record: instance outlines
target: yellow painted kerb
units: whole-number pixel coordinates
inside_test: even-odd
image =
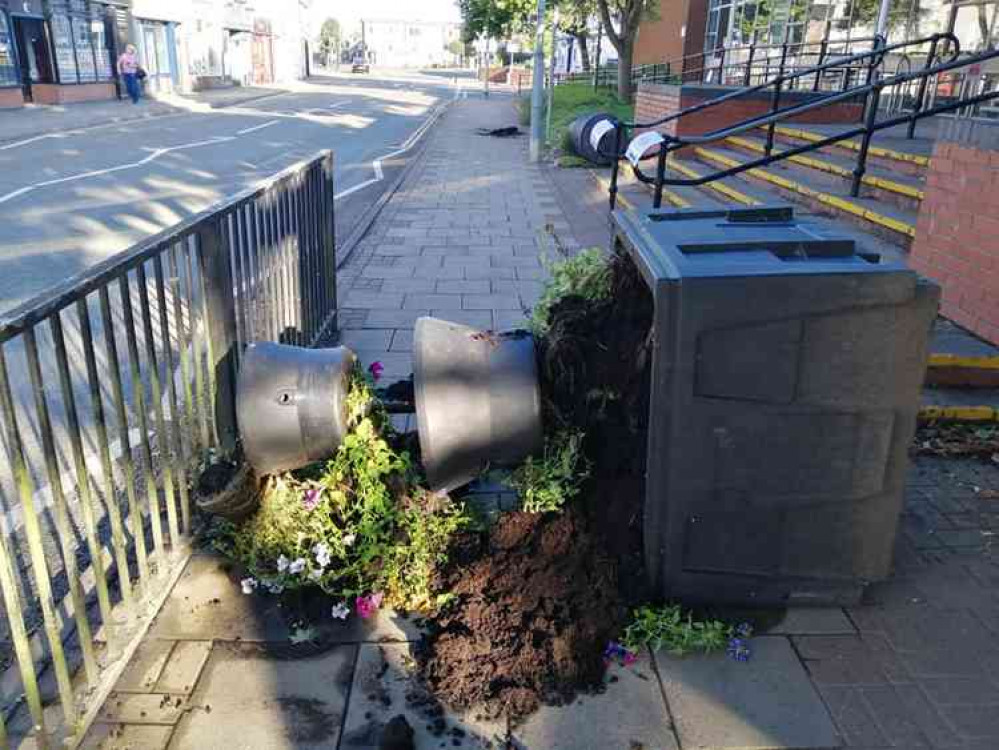
[[[949,354],[930,354],[929,365],[932,368],[961,368],[999,371],[999,356],[971,357]]]
[[[924,406],[919,410],[918,417],[920,421],[932,421],[936,420],[978,422],[992,422],[999,421],[999,410],[990,406]]]
[[[759,168],[747,170],[747,174],[785,189],[816,200],[891,230],[914,238],[916,233],[915,227],[905,222],[866,209],[862,206],[839,197],[818,191],[809,187]],[[727,167],[738,166],[741,162],[713,151],[702,148],[695,148],[695,153],[701,157]]]

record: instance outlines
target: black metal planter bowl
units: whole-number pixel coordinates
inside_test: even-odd
[[[351,373],[356,357],[349,348],[311,349],[263,342],[249,345],[245,351],[237,385],[237,420],[245,458],[259,476],[296,469],[331,455],[339,445],[347,430],[346,404]]]
[[[612,116],[606,113],[587,113],[579,116],[570,123],[568,129],[569,136],[573,149],[577,155],[594,164],[604,166],[611,164],[612,160],[604,154],[613,154],[615,145],[615,132],[613,128],[609,129],[601,125],[594,138],[594,128],[603,122],[614,124],[618,121]]]
[[[447,491],[465,484],[493,465],[513,465],[543,448],[541,404],[534,340],[527,331],[495,333],[425,316],[417,320],[414,333],[414,379],[416,408],[421,452],[429,486],[434,490]]]

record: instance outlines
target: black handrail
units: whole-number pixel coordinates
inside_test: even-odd
[[[693,106],[650,123],[615,123],[615,155],[605,154],[613,161],[610,194],[610,207],[615,207],[619,167],[626,130],[638,128],[653,128],[751,93],[774,89],[770,112],[747,119],[733,125],[696,136],[665,136],[657,152],[640,160],[657,158],[656,177],[650,178],[635,164],[633,170],[639,181],[655,185],[654,207],[661,207],[663,186],[699,186],[861,135],[862,141],[853,175],[851,195],[858,195],[865,171],[871,137],[876,132],[908,122],[910,137],[917,121],[944,112],[957,110],[999,97],[999,91],[991,91],[927,108],[923,108],[928,79],[939,74],[999,57],[999,51],[989,51],[960,59],[960,41],[951,33],[939,33],[923,39],[889,45],[879,44],[873,50],[790,74],[783,71],[767,83],[742,89]],[[764,155],[751,161],[696,178],[665,178],[667,155],[684,147],[719,140],[767,125],[769,148],[765,148]],[[864,97],[865,107],[863,124],[823,139],[776,153],[772,152],[773,134],[777,123],[792,117],[858,97]],[[779,107],[780,91],[788,80],[816,75],[822,71],[867,59],[867,78],[863,84],[785,108]],[[878,122],[876,118],[882,89],[920,80],[919,92],[912,112]],[[927,44],[931,47],[922,70],[882,78],[879,69],[887,53],[906,46]],[[946,62],[935,62],[942,42],[946,45]]]

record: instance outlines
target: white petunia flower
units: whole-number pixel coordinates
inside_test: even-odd
[[[296,575],[300,573],[305,569],[306,565],[306,560],[303,558],[299,558],[290,563],[288,567],[288,572],[293,575]]]
[[[270,581],[265,583],[267,590],[272,594],[278,594],[282,593],[284,589],[284,585],[277,581]]]
[[[329,548],[327,544],[322,542],[315,545],[313,549],[317,562],[323,569],[331,562],[331,557]]]
[[[249,577],[241,580],[242,593],[248,595],[253,594],[258,585],[258,581],[251,577]]]
[[[309,574],[309,578],[314,581],[318,581],[322,576],[324,572],[320,569],[313,569]]]
[[[289,565],[289,561],[287,557],[282,554],[277,561],[277,566],[278,572],[283,573],[287,570]]]
[[[345,603],[341,602],[333,606],[331,613],[335,619],[344,620],[350,615],[350,608]]]
[[[348,547],[354,544],[356,540],[356,534],[347,534],[342,539],[343,544]]]

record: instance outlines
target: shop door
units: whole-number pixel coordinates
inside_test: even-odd
[[[13,17],[13,26],[17,49],[18,65],[20,70],[24,99],[29,102],[33,101],[31,83],[49,83],[53,81],[51,58],[44,22],[40,19]]]

